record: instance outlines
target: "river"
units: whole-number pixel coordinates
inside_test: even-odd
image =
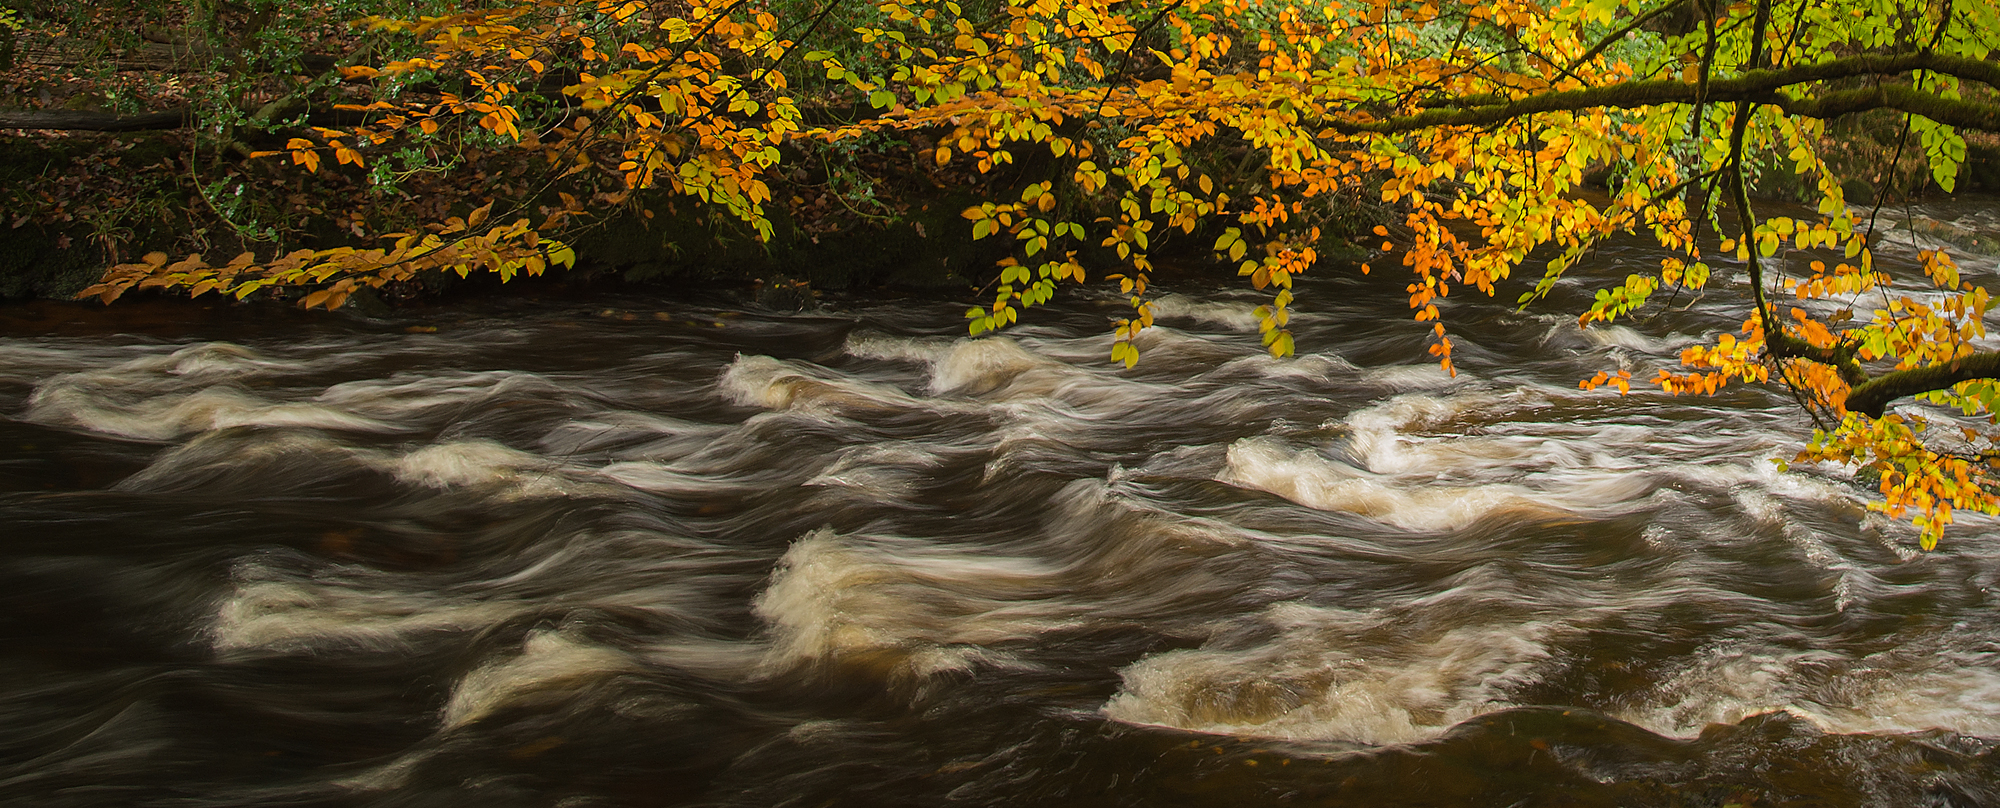
[[[1623,366],[1644,379],[1694,339],[1741,321],[1741,275],[1639,320],[1579,330],[1573,317],[1592,289],[1654,255],[1621,241],[1534,309],[1458,297],[1450,309],[1460,373],[1440,372],[1402,301],[1401,280],[1328,269],[1300,283],[1295,360],[1260,355],[1250,290],[1171,280],[1135,371],[1107,362],[1114,297],[1072,291],[998,338],[964,338],[961,302],[849,297],[824,313],[782,314],[700,299],[526,294],[378,319],[225,306],[30,304],[0,311],[0,803],[39,806],[1589,806],[2000,806],[2000,535],[1991,519],[1964,517],[1936,553],[1920,553],[1911,527],[1866,511],[1867,487],[1839,468],[1778,469],[1811,428],[1783,390],[1752,386],[1705,398],[1579,390],[1577,380]],[[1969,278],[1992,280],[1993,258],[1964,255]]]

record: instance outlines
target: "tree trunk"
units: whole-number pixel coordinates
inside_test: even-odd
[[[192,114],[187,108],[135,115],[122,115],[108,112],[53,110],[11,111],[0,110],[0,129],[78,130],[83,131],[129,131],[175,129],[192,123]]]

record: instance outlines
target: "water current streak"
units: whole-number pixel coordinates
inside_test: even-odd
[[[507,301],[394,323],[277,313],[57,335],[31,317],[69,317],[61,307],[19,310],[0,336],[0,621],[0,803],[43,806],[504,805],[2000,805],[2000,629],[1992,523],[1966,523],[1939,554],[1917,555],[1909,527],[1866,514],[1863,488],[1833,469],[1776,470],[1807,427],[1778,392],[1749,388],[1706,400],[1580,392],[1574,380],[1620,364],[1648,376],[1693,336],[1734,325],[1697,311],[1584,332],[1570,318],[1468,304],[1453,312],[1461,375],[1437,371],[1395,298],[1340,279],[1306,285],[1295,361],[1258,356],[1251,296],[1220,290],[1167,298],[1135,372],[1105,362],[1115,301],[1076,299],[999,338],[966,340],[952,305],[854,300],[847,315],[787,315],[630,299]]]

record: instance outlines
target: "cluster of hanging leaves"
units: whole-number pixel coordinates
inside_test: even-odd
[[[1443,302],[1456,290],[1492,295],[1520,266],[1541,270],[1523,305],[1542,297],[1607,234],[1649,232],[1672,256],[1599,293],[1579,321],[1608,323],[1671,295],[1698,295],[1716,273],[1746,273],[1758,295],[1739,332],[1714,335],[1652,381],[1670,393],[1712,392],[1732,382],[1780,379],[1825,423],[1801,457],[1875,467],[1889,513],[1913,512],[1928,546],[1958,510],[1995,511],[1991,432],[1968,428],[1956,448],[1940,448],[1930,416],[1885,404],[1912,395],[1992,424],[2000,365],[1979,348],[1988,293],[1963,283],[1947,254],[1925,254],[1926,278],[1892,278],[1874,263],[1867,213],[1857,213],[1820,151],[1827,120],[1875,109],[1902,117],[1907,148],[1928,158],[1937,185],[1951,190],[1966,148],[1960,129],[2000,130],[2000,108],[1992,103],[2000,14],[1991,3],[1944,0],[1325,0],[1316,3],[1224,0],[517,0],[463,13],[357,23],[403,44],[402,56],[343,68],[358,126],[319,129],[268,155],[316,171],[367,165],[401,144],[448,137],[461,148],[525,148],[544,157],[551,189],[565,176],[613,174],[628,193],[654,189],[695,199],[768,235],[772,172],[795,155],[876,137],[923,144],[928,159],[987,175],[1033,158],[1046,178],[964,210],[971,238],[1011,242],[988,299],[966,312],[972,334],[1005,327],[1065,284],[1101,274],[1129,296],[1132,313],[1115,325],[1114,360],[1138,360],[1134,337],[1151,324],[1149,255],[1164,237],[1201,238],[1219,261],[1273,296],[1258,312],[1269,351],[1289,355],[1293,278],[1315,266],[1329,209],[1361,188],[1394,215],[1375,231],[1385,255],[1402,264],[1409,303],[1445,369],[1454,362]],[[522,219],[480,233],[470,219],[426,234],[392,234],[383,250],[300,253],[211,267],[195,258],[121,265],[93,292],[110,299],[131,286],[166,285],[243,294],[269,284],[314,284],[308,304],[336,305],[348,290],[425,268],[535,271],[571,257],[551,236],[587,210],[566,193],[537,228]],[[1789,164],[1819,196],[1818,217],[1758,219],[1743,190],[1751,159]],[[1622,179],[1609,198],[1576,193],[1589,170],[1613,165]],[[1630,389],[1629,371],[1584,381]]]
[[[465,278],[477,269],[495,271],[506,281],[518,274],[539,275],[552,266],[573,266],[577,257],[571,247],[543,237],[524,219],[478,231],[493,207],[490,203],[461,218],[456,216],[429,226],[426,233],[385,233],[389,246],[371,249],[347,247],[296,250],[263,262],[248,251],[221,265],[212,265],[197,253],[171,263],[168,254],[154,251],[137,262],[114,265],[101,282],[80,292],[78,297],[94,297],[109,304],[131,288],[185,288],[193,298],[214,291],[242,298],[271,287],[308,288],[300,303],[306,307],[339,308],[357,291],[415,279],[421,271],[452,271]]]

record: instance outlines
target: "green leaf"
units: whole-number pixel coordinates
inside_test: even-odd
[[[1911,126],[1918,134],[1930,163],[1934,179],[1940,188],[1949,193],[1954,190],[1956,176],[1967,155],[1966,142],[1954,127],[1941,124],[1922,116],[1911,116]]]

